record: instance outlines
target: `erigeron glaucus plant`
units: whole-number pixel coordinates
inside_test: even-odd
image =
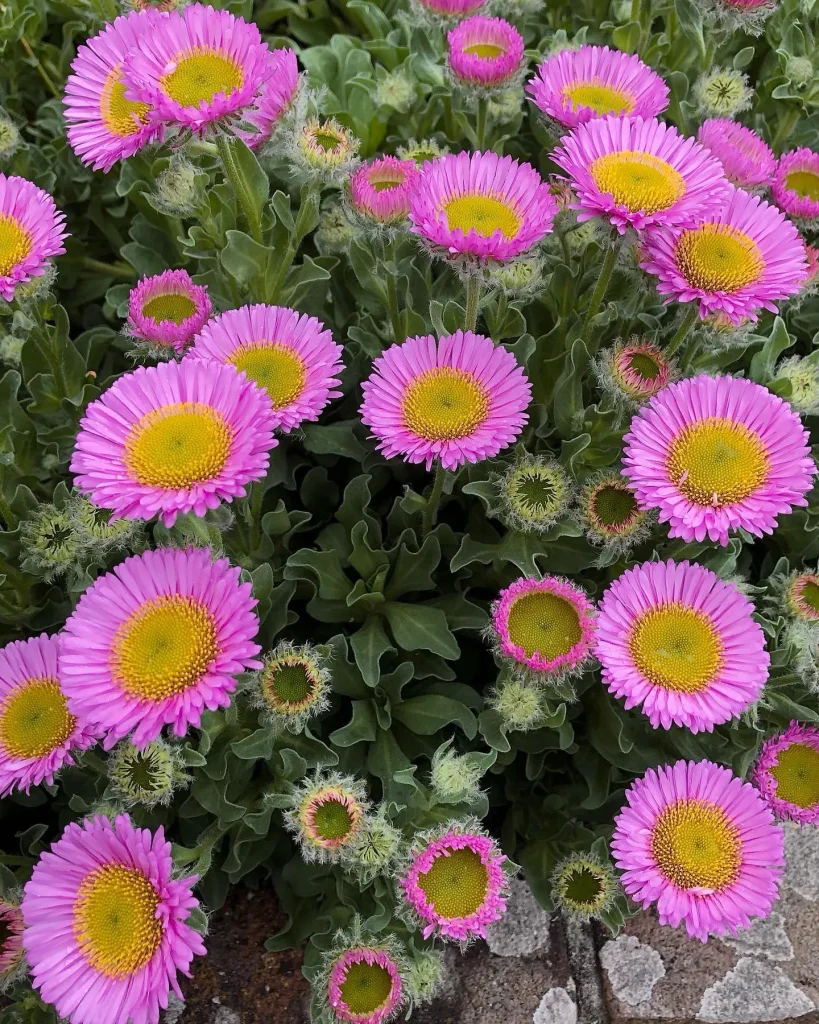
[[[472,0],[414,0],[360,10],[306,6],[286,21],[269,0],[224,10],[203,3],[131,2],[123,15],[86,6],[80,19],[48,0],[10,26],[0,70],[0,969],[13,1020],[37,1006],[38,1024],[151,1024],[208,944],[204,919],[243,886],[269,888],[295,924],[272,944],[301,946],[317,1020],[385,1024],[436,995],[448,945],[478,942],[504,915],[515,865],[545,907],[616,931],[640,904],[697,938],[740,932],[773,907],[784,865],[780,820],[814,828],[819,818],[819,596],[815,478],[818,156],[810,112],[815,13],[793,1],[703,0],[672,20],[655,0],[638,4],[518,0],[502,9]]]

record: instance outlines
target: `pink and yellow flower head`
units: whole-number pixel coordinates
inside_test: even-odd
[[[217,124],[258,112],[260,98],[276,68],[255,24],[246,22],[227,11],[197,3],[162,16],[161,30],[141,33],[138,46],[130,50],[124,61],[125,99],[145,105],[149,120],[179,127],[200,134]]]
[[[536,170],[527,164],[489,152],[462,153],[446,155],[424,166],[422,176],[410,196],[410,213],[411,229],[432,253],[448,260],[466,258],[471,261],[510,260],[537,245],[552,228],[557,208],[556,201]]]
[[[730,186],[721,209],[685,228],[656,227],[646,231],[642,239],[645,255],[640,267],[658,277],[657,290],[668,298],[664,301],[698,302],[701,320],[713,313],[720,313],[737,325],[749,319],[756,322],[758,309],[778,312],[773,300],[782,300],[798,293],[807,275],[805,247],[795,227],[776,208],[743,190]]]
[[[405,1002],[404,985],[399,964],[394,957],[391,948],[361,944],[346,950],[337,955],[329,967],[329,976],[327,980],[327,1001],[336,1021],[352,1024],[384,1024],[395,1016]]]
[[[315,421],[330,401],[340,396],[338,375],[343,369],[341,358],[342,347],[334,342],[330,331],[317,319],[289,308],[259,304],[228,311],[212,319],[197,337],[187,357],[206,370],[209,365],[228,364],[245,376],[266,394],[272,404],[273,427],[290,430],[307,421]]]
[[[625,572],[607,588],[600,603],[593,649],[602,666],[602,681],[617,698],[625,698],[626,710],[639,706],[655,729],[679,725],[693,732],[708,731],[738,716],[758,700],[767,679],[770,660],[761,628],[753,619],[754,605],[731,583],[722,581],[710,570],[697,564],[668,562],[646,562]]]
[[[773,532],[779,515],[790,513],[794,506],[805,506],[816,468],[809,454],[808,435],[796,413],[781,399],[751,380],[705,374],[673,383],[653,398],[633,419],[625,439],[624,473],[629,479],[643,508],[659,508],[659,520],[670,524],[669,536],[701,541],[708,537],[712,542],[727,545],[730,532],[742,529],[757,537]]]
[[[413,161],[386,155],[358,168],[350,177],[350,201],[353,209],[367,220],[380,224],[390,224],[405,221],[410,208],[409,195],[421,175]]]
[[[610,353],[610,359],[606,360],[606,369],[611,377],[611,382],[624,398],[634,403],[642,403],[657,394],[675,378],[675,369],[658,346],[652,342],[635,336],[624,343],[619,341]]]
[[[269,463],[269,453],[278,443],[273,436],[275,420],[272,404],[266,392],[232,366],[190,359],[136,370],[121,377],[88,407],[80,426],[70,467],[77,488],[88,494],[96,506],[112,510],[114,517],[149,519],[158,514],[165,526],[172,526],[179,514],[192,511],[198,516],[247,492],[247,485],[264,477]]]
[[[175,878],[170,846],[161,827],[154,831],[136,828],[126,814],[112,822],[101,816],[68,825],[60,839],[41,855],[25,888],[22,910],[25,926],[23,941],[33,984],[45,1001],[53,1005],[60,1017],[83,1024],[157,1024],[161,1009],[167,1006],[170,989],[182,998],[176,975],[180,972],[189,977],[192,957],[206,953],[201,938],[187,922],[198,901],[191,893],[198,876]]]
[[[211,316],[212,306],[207,287],[195,284],[186,270],[166,270],[158,275],[144,278],[130,291],[127,330],[135,337],[157,346],[166,346],[182,353]]]
[[[95,170],[109,171],[117,161],[129,157],[147,145],[162,140],[163,123],[148,117],[149,104],[127,98],[123,70],[126,57],[146,39],[163,30],[158,28],[164,16],[151,8],[119,17],[79,47],[66,83],[64,102],[68,141],[78,158]]]
[[[801,148],[782,155],[777,163],[771,190],[772,197],[777,206],[790,217],[810,228],[815,228],[819,220],[819,154],[807,148]]]
[[[0,297],[10,302],[14,297],[17,286],[45,274],[50,266],[50,259],[65,252],[64,241],[67,236],[64,214],[58,211],[53,199],[49,194],[22,177],[0,174]]]
[[[297,59],[294,51],[289,48],[283,47],[268,52],[268,76],[264,82],[260,93],[254,104],[242,114],[242,120],[252,125],[255,130],[250,131],[234,127],[235,133],[252,149],[256,149],[270,138],[286,117],[293,105],[299,89],[299,76]]]
[[[308,862],[328,863],[346,860],[367,823],[369,807],[365,785],[356,778],[335,773],[327,774],[319,771],[294,790],[292,808],[284,813],[284,823],[287,829],[295,835],[300,845],[303,858]]]
[[[477,937],[486,938],[486,928],[505,914],[508,894],[506,861],[497,844],[481,827],[475,818],[449,822],[430,832],[418,835],[410,850],[408,861],[399,877],[398,890],[406,917],[421,930],[425,939],[434,936],[464,944]]]
[[[626,893],[645,909],[655,903],[661,924],[684,925],[689,935],[706,942],[710,935],[734,934],[749,926],[753,917],[767,917],[778,896],[778,883],[784,866],[784,836],[775,824],[772,812],[754,787],[735,776],[729,769],[707,761],[695,762],[679,761],[675,765],[650,770],[626,791],[627,804],[616,819],[611,847]]]
[[[754,770],[753,781],[778,818],[795,821],[801,824],[819,824],[819,728],[793,721],[783,733],[769,739],[765,742]]]
[[[11,901],[6,897],[0,896],[0,992],[24,970],[23,963],[23,948],[22,937],[24,926],[21,908],[16,903]]]
[[[501,18],[475,15],[462,21],[447,33],[448,64],[456,83],[488,89],[508,86],[520,73],[524,64],[524,39],[513,25]]]
[[[765,187],[771,184],[776,166],[776,158],[773,152],[760,136],[750,129],[728,118],[714,118],[705,121],[701,126],[697,136],[699,142],[721,162],[727,180],[737,187],[751,189]]]
[[[159,736],[164,725],[170,725],[177,736],[184,736],[191,725],[198,727],[204,711],[228,706],[238,673],[263,667],[256,657],[261,648],[254,641],[259,625],[250,583],[239,583],[240,570],[223,558],[214,560],[211,550],[162,548],[130,557],[98,579],[84,593],[65,625],[60,665],[69,710],[106,734],[104,745],[107,750],[133,731],[132,743],[141,749]]]
[[[0,797],[18,790],[28,792],[30,788],[43,782],[53,783],[55,774],[66,764],[72,764],[72,753],[93,746],[97,737],[84,719],[69,710],[59,661],[61,641],[59,636],[49,636],[44,633],[37,637],[13,642],[0,649]]]
[[[694,140],[680,135],[674,128],[655,119],[603,116],[581,124],[562,141],[551,157],[566,173],[577,196],[578,220],[584,221],[598,215],[608,219],[622,235],[629,225],[639,231],[653,225],[687,226],[720,209],[729,187],[718,160]]]
[[[791,576],[787,584],[786,595],[787,608],[791,615],[803,622],[814,624],[819,624],[819,574],[812,572],[797,572]]]
[[[614,469],[601,471],[585,483],[578,496],[577,519],[586,532],[586,536],[590,543],[603,547],[607,553],[623,555],[648,538],[655,519],[651,514],[640,508],[632,489],[619,473]]]
[[[758,35],[762,32],[764,23],[777,7],[778,0],[698,0],[699,5],[704,11],[707,21],[722,23],[729,31],[742,32],[752,35]]]
[[[437,341],[431,336],[416,337],[389,348],[373,362],[373,374],[363,383],[364,400],[360,410],[363,423],[370,428],[386,458],[400,455],[410,463],[425,463],[428,470],[436,459],[447,469],[493,457],[515,439],[528,419],[526,412],[531,396],[531,385],[512,353],[483,336],[461,331]]]
[[[492,606],[491,630],[498,655],[512,662],[522,672],[531,674],[536,680],[546,682],[557,681],[578,673],[588,664],[595,617],[594,606],[583,590],[567,580],[554,576],[541,578],[520,578],[502,591]]]
[[[413,6],[421,18],[445,26],[476,13],[486,6],[486,0],[413,0]]]
[[[669,100],[669,90],[663,79],[634,55],[603,47],[586,45],[574,50],[565,48],[541,63],[526,88],[530,98],[542,112],[565,128],[573,129],[578,125],[599,117],[631,115],[646,118],[656,117],[667,108]]]

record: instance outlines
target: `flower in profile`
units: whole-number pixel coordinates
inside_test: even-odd
[[[819,728],[793,721],[784,732],[765,741],[754,770],[753,781],[778,818],[795,821],[801,824],[816,824],[819,820]]]
[[[508,896],[507,861],[495,841],[481,827],[476,819],[469,818],[445,823],[433,830],[416,835],[406,862],[399,875],[398,890],[404,913],[411,922],[422,930],[424,938],[432,936],[457,941],[464,944],[477,937],[486,938],[486,927],[504,916]]]
[[[614,696],[625,699],[625,708],[640,707],[655,729],[679,725],[693,732],[708,731],[740,715],[758,699],[767,680],[770,661],[761,627],[753,620],[754,604],[732,583],[724,581],[704,566],[682,562],[646,562],[625,572],[607,588],[600,603],[593,649],[602,666],[602,680]]]
[[[510,528],[523,532],[544,533],[567,512],[572,500],[572,485],[562,467],[549,455],[533,455],[524,451],[509,467],[504,474],[493,478],[500,504],[497,514]]]
[[[129,50],[124,59],[122,74],[126,99],[146,105],[145,115],[152,122],[177,126],[199,134],[217,125],[239,120],[256,112],[259,98],[275,70],[270,51],[262,40],[257,26],[227,12],[195,2],[180,11],[164,14],[157,30],[140,32],[138,43]]]
[[[409,209],[409,194],[421,175],[412,160],[400,160],[392,156],[384,156],[358,168],[350,178],[350,202],[354,210],[367,222],[374,222],[379,225],[399,223],[406,220]]]
[[[112,751],[107,764],[109,779],[115,796],[129,806],[142,806],[148,808],[169,805],[175,791],[190,782],[180,748],[158,738],[140,749],[126,740],[122,742]]]
[[[698,302],[701,319],[714,312],[722,313],[737,325],[747,318],[756,321],[759,308],[778,313],[774,300],[781,300],[798,293],[807,275],[805,248],[795,227],[776,208],[743,190],[730,186],[723,207],[684,229],[659,227],[647,231],[642,239],[646,258],[640,267],[658,277],[657,291],[668,298],[664,301]]]
[[[583,45],[577,50],[565,49],[553,54],[538,67],[535,75],[526,87],[534,104],[548,117],[565,128],[571,129],[582,123],[607,115],[631,115],[646,118],[656,117],[668,107],[669,90],[663,79],[636,56],[605,47]]]
[[[181,353],[185,349],[210,318],[212,306],[207,287],[203,285],[196,285],[186,270],[169,270],[157,275],[144,278],[130,291],[128,320],[125,328],[135,337],[159,347],[167,347]]]
[[[310,644],[298,645],[283,641],[264,657],[262,669],[257,673],[254,706],[261,711],[264,721],[276,730],[283,729],[296,733],[301,731],[309,719],[329,708],[330,681],[331,675],[327,667],[327,656],[318,648]]]
[[[334,255],[348,250],[352,241],[356,236],[356,227],[349,216],[344,203],[338,202],[329,207],[321,213],[318,227],[313,237],[317,248],[321,255]]]
[[[252,130],[234,128],[235,133],[252,149],[256,150],[261,144],[269,141],[286,121],[295,104],[300,85],[297,59],[294,51],[286,46],[270,51],[267,56],[268,74],[256,102],[242,116],[243,123],[250,125]]]
[[[22,912],[16,899],[12,900],[7,894],[0,897],[0,993],[24,975],[25,971],[22,937],[24,928]]]
[[[492,606],[492,617],[489,631],[497,654],[537,681],[550,682],[581,673],[589,662],[595,615],[594,606],[583,590],[567,580],[554,576],[547,576],[541,579],[524,577],[517,580],[501,592]]]
[[[24,890],[22,909],[25,926],[23,942],[33,984],[45,1001],[55,1006],[58,1016],[85,1022],[106,1020],[106,1024],[157,1021],[171,989],[182,999],[177,977],[179,971],[187,976],[194,956],[206,953],[200,936],[187,922],[198,901],[191,893],[198,876],[175,878],[170,844],[160,826],[155,832],[135,827],[127,815],[120,815],[113,823],[103,816],[68,825],[60,839],[41,855]]]
[[[328,184],[340,183],[346,180],[358,162],[359,141],[345,128],[333,118],[322,121],[313,118],[306,121],[296,135],[292,155],[295,162],[308,178]]]
[[[389,348],[374,361],[372,374],[363,384],[364,399],[360,412],[363,423],[369,426],[386,458],[401,454],[410,463],[424,462],[428,470],[437,458],[446,470],[492,457],[513,441],[529,418],[526,413],[532,390],[525,373],[511,353],[485,336],[459,331],[436,342],[434,336],[415,337]]]
[[[814,359],[792,356],[783,360],[776,369],[776,380],[787,380],[790,384],[791,389],[788,400],[792,407],[802,415],[819,415],[819,366]]]
[[[578,497],[578,517],[590,542],[612,553],[624,554],[648,538],[653,521],[652,516],[639,506],[633,489],[617,471],[601,471],[584,484]]]
[[[445,28],[465,18],[475,14],[486,6],[487,0],[411,0],[411,11],[417,18],[421,24]]]
[[[702,9],[708,23],[717,23],[722,25],[730,32],[742,32],[752,35],[759,35],[767,18],[776,8],[778,0],[699,0],[699,5]]]
[[[482,94],[487,90],[507,87],[520,76],[524,67],[524,40],[516,28],[504,19],[477,14],[459,22],[447,35],[449,69],[456,84],[479,88]]]
[[[807,571],[792,573],[786,582],[785,601],[789,614],[799,621],[811,625],[819,625],[819,574],[812,572]]]
[[[780,157],[777,163],[771,191],[773,200],[780,209],[798,222],[809,228],[815,228],[819,220],[819,154],[807,148],[802,148],[787,153]]]
[[[451,748],[451,740],[438,748],[432,756],[430,770],[430,785],[436,798],[442,803],[474,803],[481,795],[480,780],[486,770],[479,757],[475,758],[470,754],[459,754]]]
[[[304,860],[308,862],[330,863],[348,859],[352,847],[366,826],[369,815],[369,804],[364,783],[354,777],[318,771],[294,789],[291,808],[284,813],[284,825],[298,840]]]
[[[285,307],[256,304],[225,312],[212,319],[197,336],[187,358],[199,361],[198,365],[228,364],[244,375],[269,397],[272,406],[273,427],[290,431],[305,421],[315,421],[329,402],[340,395],[338,375],[344,367],[341,358],[342,346],[334,343],[331,332],[318,319]]]
[[[78,566],[84,545],[76,529],[68,508],[64,506],[58,507],[52,504],[40,504],[20,523],[21,551],[21,567],[25,571],[39,576],[46,582],[51,582],[64,576]]]
[[[619,338],[613,347],[605,350],[595,362],[594,369],[600,387],[618,403],[630,409],[636,409],[667,386],[677,375],[676,364],[667,358],[659,346],[634,334],[626,342]]]
[[[773,532],[780,514],[789,513],[794,506],[805,506],[816,468],[809,454],[808,435],[798,416],[782,399],[750,380],[703,374],[669,385],[633,418],[625,438],[624,474],[629,478],[642,508],[658,508],[660,522],[670,522],[669,536],[701,541],[707,536],[712,541],[727,546],[729,531],[743,529],[757,537]]]
[[[510,731],[526,732],[540,727],[544,720],[546,711],[544,692],[539,688],[520,679],[510,678],[498,683],[491,693],[487,701],[488,707],[498,714],[504,727]]]
[[[751,917],[767,917],[776,898],[784,861],[784,836],[775,824],[772,812],[755,788],[732,774],[729,769],[707,761],[697,763],[680,761],[673,765],[649,770],[626,791],[627,804],[615,820],[615,830],[611,845],[615,863],[622,873],[621,880],[628,895],[644,908],[656,903],[660,924],[685,925],[689,935],[705,942],[710,935],[732,934],[751,925]]]
[[[700,75],[694,86],[693,97],[701,114],[706,118],[734,118],[740,112],[751,109],[754,91],[749,87],[749,80],[746,74],[733,68],[714,67]]]
[[[80,426],[70,467],[78,489],[89,494],[95,505],[112,509],[115,517],[150,519],[157,514],[166,526],[171,527],[179,514],[191,511],[199,517],[222,502],[246,495],[246,485],[263,477],[269,464],[269,453],[278,443],[273,437],[275,416],[268,394],[229,365],[189,359],[140,368],[123,376],[88,406]]]
[[[405,978],[408,964],[404,948],[393,935],[381,935],[376,938],[362,935],[360,922],[356,921],[350,932],[337,931],[330,950],[324,954],[322,968],[314,983],[314,991],[319,1008],[319,1021],[329,1024],[384,1024],[395,1017],[406,1004]]]
[[[170,216],[184,218],[193,216],[205,201],[204,189],[209,180],[208,175],[180,153],[173,153],[166,168],[160,172],[156,179],[155,190],[150,196],[151,203],[157,210]]]
[[[356,875],[362,885],[368,885],[376,876],[390,873],[402,847],[403,839],[400,831],[390,821],[383,803],[376,813],[367,815],[362,826],[356,833],[348,847],[345,866]]]
[[[128,54],[159,31],[163,16],[153,9],[143,11],[135,11],[117,18],[79,47],[66,83],[64,101],[67,135],[70,146],[81,161],[96,170],[109,171],[116,162],[131,156],[147,145],[162,140],[163,124],[149,117],[149,104],[126,97],[126,86],[123,80],[123,65]]]
[[[203,711],[228,706],[238,673],[262,667],[256,656],[261,648],[254,641],[259,625],[250,583],[239,583],[240,568],[230,566],[227,559],[214,560],[208,548],[160,548],[127,558],[112,571],[98,578],[83,594],[63,629],[60,668],[69,709],[106,733],[104,745],[107,750],[133,731],[132,743],[141,749],[159,736],[164,725],[170,725],[177,736],[185,735],[190,725],[199,726]]]
[[[770,148],[756,132],[728,118],[711,118],[702,123],[697,135],[697,140],[721,162],[727,180],[739,188],[752,189],[769,186],[772,182],[777,160]]]
[[[683,137],[671,126],[654,119],[605,116],[581,124],[562,141],[551,157],[567,174],[577,195],[577,202],[572,204],[581,222],[595,216],[605,216],[622,235],[629,225],[640,231],[652,225],[678,226],[689,224],[720,208],[729,187],[718,160],[692,139]]]
[[[518,257],[539,243],[552,228],[558,206],[548,187],[533,166],[490,152],[461,153],[437,158],[424,168],[422,177],[410,197],[410,218],[412,230],[431,253],[449,261],[460,259],[470,265],[488,260],[505,261]]]
[[[142,540],[144,531],[142,521],[122,518],[111,520],[111,510],[99,508],[82,495],[75,494],[67,505],[68,517],[77,541],[85,551],[92,551],[95,556],[104,555],[112,551],[132,549],[138,546]]]
[[[86,720],[69,709],[61,659],[61,637],[43,634],[26,640],[15,641],[0,649],[0,797],[18,790],[26,792],[43,781],[52,784],[56,773],[65,765],[73,763],[73,752],[83,750],[93,745],[97,737]]]
[[[49,194],[24,178],[0,173],[0,297],[10,302],[14,298],[16,288],[46,273],[50,267],[50,259],[65,252],[64,240],[67,236],[65,229],[65,215],[58,211],[53,199]]]
[[[419,169],[425,164],[448,154],[449,150],[446,146],[442,146],[433,138],[418,140],[412,138],[404,145],[397,147],[397,157],[401,160],[412,161]]]
[[[414,949],[408,967],[405,980],[408,994],[414,1006],[431,1002],[437,995],[444,977],[445,969],[444,953],[434,947]]]
[[[0,161],[8,161],[20,147],[23,141],[20,131],[15,123],[6,113],[1,107],[0,110]]]
[[[558,864],[551,877],[552,895],[555,905],[571,916],[587,922],[591,918],[598,919],[612,907],[621,889],[616,873],[610,863],[606,863],[591,852],[571,854]]]

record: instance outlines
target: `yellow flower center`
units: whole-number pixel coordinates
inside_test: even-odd
[[[686,693],[697,693],[709,685],[723,664],[723,645],[710,617],[681,603],[671,602],[661,607],[644,612],[632,625],[628,639],[628,648],[640,672],[654,684],[675,692]]]
[[[495,59],[505,54],[505,49],[498,45],[485,42],[477,42],[464,47],[463,53],[474,55],[483,59]]]
[[[629,369],[644,380],[652,381],[660,374],[660,367],[656,360],[649,355],[643,352],[635,352],[628,355],[628,365]]]
[[[763,484],[769,472],[769,459],[759,435],[743,424],[721,417],[709,417],[684,429],[673,441],[667,457],[667,468],[670,478],[692,502],[719,507],[741,501]]]
[[[121,65],[117,65],[108,75],[100,96],[100,116],[107,130],[118,137],[126,137],[135,133],[148,122],[149,104],[131,101],[125,98],[125,86],[121,78]]]
[[[244,78],[241,66],[233,59],[211,49],[204,48],[179,54],[172,63],[174,70],[160,78],[160,86],[170,98],[184,107],[198,107],[203,103],[210,103],[217,94],[229,95],[243,86]]]
[[[732,293],[759,280],[764,270],[765,264],[758,246],[750,237],[732,226],[708,223],[695,229],[683,231],[676,244],[675,257],[680,271],[690,285],[711,292],[720,291]]]
[[[152,701],[160,701],[181,693],[198,682],[218,655],[219,649],[215,617],[204,604],[191,597],[173,595],[156,598],[145,603],[120,626],[112,646],[111,668],[118,685],[131,696]]]
[[[67,741],[76,727],[76,718],[68,712],[66,701],[56,680],[51,678],[34,678],[13,689],[0,709],[0,746],[10,757],[23,758],[43,757]]]
[[[468,917],[477,911],[486,899],[489,881],[488,872],[479,855],[471,849],[463,848],[439,854],[428,872],[418,876],[418,884],[437,915],[443,918],[452,919]]]
[[[471,230],[484,237],[490,237],[499,230],[506,239],[515,238],[519,232],[521,223],[514,207],[509,203],[481,193],[473,193],[456,197],[448,201],[444,206],[448,229],[454,231],[459,229],[466,235]]]
[[[267,391],[276,409],[284,408],[297,399],[303,391],[306,379],[306,366],[301,357],[290,347],[281,343],[258,343],[241,346],[230,356],[230,361],[237,369],[246,373],[249,378]]]
[[[341,997],[352,1014],[366,1016],[374,1013],[388,1002],[392,993],[393,981],[387,969],[378,964],[361,961],[352,964],[347,968],[345,981],[340,985]]]
[[[32,249],[32,235],[17,218],[8,214],[0,214],[0,275],[6,275],[29,255]]]
[[[151,882],[141,871],[120,865],[108,865],[91,872],[81,883],[74,908],[74,931],[81,953],[92,968],[112,978],[122,978],[135,974],[147,965],[159,948],[164,932],[163,924],[155,915],[160,901],[159,895]]]
[[[143,416],[132,428],[125,444],[125,464],[138,483],[167,488],[184,488],[198,482],[213,479],[223,468],[230,453],[232,442],[232,429],[219,413],[208,405],[187,402],[164,406]]]
[[[568,599],[546,591],[533,591],[516,599],[511,606],[508,617],[507,628],[510,641],[523,649],[528,658],[537,652],[549,661],[569,652],[582,638],[581,622],[577,609]]]
[[[618,115],[630,113],[634,108],[634,100],[631,95],[621,90],[614,89],[596,82],[580,82],[563,88],[563,98],[571,103],[572,109],[589,108],[599,115],[614,114]]]
[[[485,388],[471,372],[444,367],[430,370],[420,375],[408,386],[402,405],[403,418],[408,430],[428,440],[447,440],[468,436],[485,420],[489,407],[489,398]]]
[[[378,193],[391,190],[400,187],[404,181],[404,175],[399,176],[382,176],[370,178],[370,184],[374,191]]]
[[[660,815],[654,827],[651,840],[652,853],[662,873],[678,887],[685,890],[700,889],[719,892],[729,886],[737,877],[741,861],[741,840],[738,831],[721,807],[705,800],[683,799],[667,807]]]
[[[790,190],[795,192],[801,198],[808,198],[814,201],[819,201],[819,174],[806,170],[797,170],[791,172],[786,175],[786,187]]]
[[[142,314],[146,317],[152,319],[158,324],[166,321],[170,321],[177,325],[181,324],[196,311],[196,304],[190,296],[184,293],[172,292],[153,296],[142,306]]]
[[[802,808],[811,808],[819,803],[819,750],[807,744],[794,742],[778,754],[776,763],[770,771],[776,782],[776,797]]]
[[[333,798],[329,798],[318,804],[313,812],[312,819],[313,828],[321,839],[327,841],[335,841],[342,840],[348,836],[353,826],[353,818],[347,806],[341,801]]]
[[[683,176],[665,161],[649,153],[638,151],[620,151],[601,156],[592,161],[589,169],[593,179],[600,192],[610,194],[618,206],[625,206],[629,212],[641,211],[649,214],[670,208],[686,193],[686,186]]]
[[[807,607],[809,613],[814,613],[819,614],[819,583],[814,579],[809,578],[799,582],[796,588],[796,595]]]

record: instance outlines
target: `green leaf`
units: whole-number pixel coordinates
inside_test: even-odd
[[[382,620],[380,616],[373,614],[368,617],[361,628],[350,637],[350,644],[353,650],[355,660],[367,685],[373,687],[377,685],[380,675],[380,660],[384,654],[394,650],[384,629]]]
[[[370,700],[358,700],[352,702],[352,717],[348,724],[334,731],[329,738],[334,745],[340,747],[348,747],[360,742],[375,740],[378,729],[374,702]]]
[[[388,602],[382,607],[396,642],[405,650],[427,650],[452,660],[459,656],[459,647],[455,638],[448,627],[445,613],[441,610],[427,605],[413,605],[394,602]]]
[[[231,744],[231,749],[235,755],[241,759],[250,760],[262,759],[267,760],[272,756],[274,737],[272,729],[262,727],[241,740],[235,741]]]
[[[477,721],[474,714],[461,702],[438,695],[430,694],[425,696],[410,698],[393,707],[393,717],[415,733],[421,735],[431,735],[449,725],[458,724],[469,739],[474,738],[477,732]]]

